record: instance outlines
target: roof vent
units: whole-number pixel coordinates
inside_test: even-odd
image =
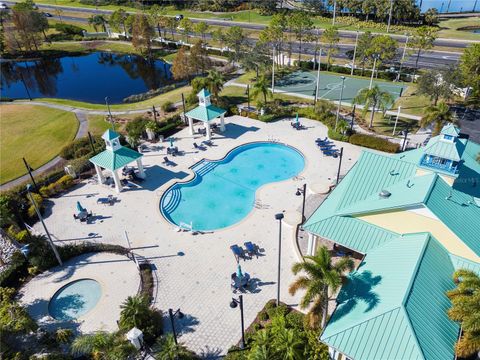
[[[391,196],[391,193],[389,191],[385,190],[381,190],[381,192],[379,194],[380,197],[383,198],[387,198]]]

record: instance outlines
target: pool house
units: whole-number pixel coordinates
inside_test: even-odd
[[[476,160],[480,145],[471,141],[452,125],[446,125],[438,136],[432,138],[425,147],[394,155],[364,151],[355,165],[306,222],[303,227],[309,234],[309,252],[313,254],[318,242],[332,242],[350,250],[363,258],[358,268],[349,275],[336,300],[336,308],[319,339],[328,345],[331,358],[335,360],[356,359],[406,359],[455,360],[454,347],[460,333],[460,326],[448,318],[447,311],[451,305],[446,292],[454,288],[452,277],[454,271],[461,268],[480,273],[480,244],[478,236],[480,232],[480,165]]]
[[[217,107],[211,104],[211,95],[209,91],[203,88],[197,95],[199,99],[199,105],[192,110],[187,112],[184,116],[188,119],[189,129],[190,135],[194,135],[194,125],[193,120],[202,121],[205,127],[206,135],[207,140],[211,140],[211,125],[216,119],[220,119],[220,131],[225,132],[225,126],[224,117],[226,110]]]

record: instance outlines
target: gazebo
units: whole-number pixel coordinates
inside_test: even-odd
[[[105,179],[102,170],[102,168],[110,171],[114,180],[115,188],[118,193],[122,191],[122,186],[118,174],[118,170],[127,165],[135,161],[136,161],[139,173],[138,176],[144,179],[145,175],[141,158],[143,155],[133,150],[123,146],[120,144],[119,135],[114,131],[109,129],[102,135],[102,139],[104,139],[106,144],[106,149],[102,152],[89,159],[94,165],[100,183],[105,183]]]
[[[190,135],[194,135],[193,120],[198,120],[203,122],[205,126],[206,132],[206,136],[207,140],[211,140],[211,134],[210,123],[216,119],[220,117],[220,129],[222,132],[225,131],[224,115],[226,112],[226,110],[217,107],[211,104],[211,100],[210,99],[211,95],[206,89],[202,89],[197,95],[199,99],[199,105],[194,109],[186,113],[185,116],[187,117],[189,125]]]

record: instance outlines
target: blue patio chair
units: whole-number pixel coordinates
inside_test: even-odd
[[[251,242],[245,242],[244,244],[249,256],[252,257],[253,257],[254,254],[258,259],[257,246]]]
[[[235,256],[237,260],[237,262],[240,258],[245,259],[245,254],[243,248],[235,244],[230,247]]]

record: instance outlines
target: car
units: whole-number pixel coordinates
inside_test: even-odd
[[[42,14],[46,17],[52,17],[52,14],[48,13],[49,12],[45,12]]]
[[[2,2],[0,2],[0,9],[8,9],[8,8],[7,4],[6,4]]]
[[[179,14],[175,16],[175,20],[178,21],[182,20],[184,17],[182,14]]]

